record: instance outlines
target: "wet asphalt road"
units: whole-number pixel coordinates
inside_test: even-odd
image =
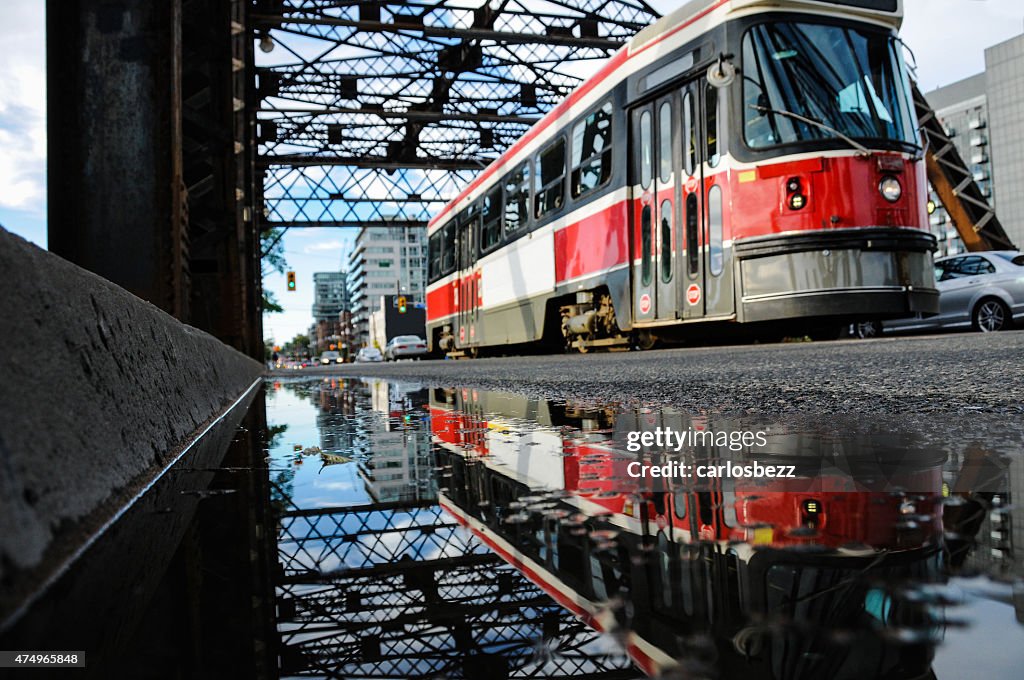
[[[989,334],[972,333],[823,342],[669,349],[582,355],[561,355],[347,365],[330,368],[277,371],[278,376],[377,376],[395,380],[421,382],[431,386],[458,386],[505,391],[560,400],[658,405],[723,414],[797,415],[928,414],[931,422],[938,413],[962,416],[993,414],[1005,425],[1024,423],[1024,330]]]

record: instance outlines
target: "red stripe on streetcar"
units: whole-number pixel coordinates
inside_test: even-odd
[[[628,232],[628,202],[623,201],[572,224],[554,234],[555,264],[555,278],[557,283],[605,270],[616,265],[628,262],[629,253]]]
[[[600,633],[608,632],[598,618],[567,595],[557,586],[546,579],[544,573],[539,573],[525,564],[519,557],[503,548],[491,537],[487,531],[476,528],[461,511],[439,499],[439,506],[451,515],[462,526],[468,529],[482,542],[511,566],[521,572],[525,577],[542,590],[563,607],[582,620],[587,626]],[[634,641],[626,639],[626,652],[641,668],[647,675],[654,676],[664,669]],[[586,600],[592,606],[596,608],[596,603]]]

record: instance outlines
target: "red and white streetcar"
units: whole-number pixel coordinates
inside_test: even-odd
[[[558,343],[577,348],[642,346],[729,324],[801,328],[937,312],[938,297],[932,267],[933,238],[927,233],[925,171],[898,29],[902,19],[902,0],[695,0],[642,31],[481,174],[430,222],[427,337],[433,351],[472,355],[489,347],[523,343]]]

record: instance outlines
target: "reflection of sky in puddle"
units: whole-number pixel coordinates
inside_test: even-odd
[[[987,430],[973,421],[925,423],[894,429],[893,421],[819,418],[772,424],[754,416],[726,421],[659,410],[566,404],[466,389],[444,390],[383,383],[292,381],[268,391],[268,422],[288,426],[269,450],[274,470],[291,470],[290,499],[299,509],[340,508],[377,502],[407,509],[434,504],[438,487],[445,514],[433,521],[447,530],[424,528],[413,514],[335,526],[324,517],[304,517],[290,529],[319,537],[279,550],[290,553],[289,570],[343,575],[383,560],[435,561],[489,550],[591,627],[612,632],[582,644],[589,654],[613,644],[630,644],[632,660],[649,673],[673,669],[698,676],[712,669],[722,677],[749,677],[862,677],[867,667],[905,677],[926,671],[933,651],[936,677],[1006,677],[1024,661],[1009,582],[1022,576],[1013,550],[1023,524],[1010,500],[1022,493],[1020,431],[1012,426]],[[648,462],[791,463],[799,480],[639,480],[624,471],[637,458]],[[667,428],[767,431],[765,446],[686,446],[676,453],[626,451],[630,432]],[[962,602],[944,601],[928,583],[945,583],[950,569],[991,574],[1003,582],[957,577],[942,591],[963,593]],[[352,462],[322,466],[319,455],[302,456],[295,445],[353,458]],[[558,655],[540,644],[534,651],[534,667],[564,668],[547,656]],[[982,596],[964,583],[981,583],[998,595]],[[296,629],[289,644],[304,644],[305,634]],[[501,639],[480,635],[478,643],[500,645]],[[420,644],[409,641],[408,653],[414,657]],[[408,674],[427,667],[410,662]],[[1022,611],[1024,587],[1015,594]],[[453,517],[470,530],[454,528]]]

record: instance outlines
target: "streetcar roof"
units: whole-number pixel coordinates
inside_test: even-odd
[[[606,95],[614,85],[632,73],[664,57],[664,50],[647,51],[700,21],[704,32],[732,17],[771,11],[799,11],[818,14],[841,15],[877,22],[898,30],[903,18],[903,0],[692,0],[640,31],[611,57],[596,74],[582,83],[544,116],[469,183],[456,197],[445,205],[428,223],[428,232],[432,232],[458,210],[468,205],[485,191],[506,171],[510,171],[524,161],[546,140],[540,136],[563,117],[568,125],[568,114],[583,110],[594,103],[588,96],[598,97]],[[889,4],[893,10],[881,9]],[[625,69],[626,62],[636,59]],[[871,5],[880,7],[872,10]]]

